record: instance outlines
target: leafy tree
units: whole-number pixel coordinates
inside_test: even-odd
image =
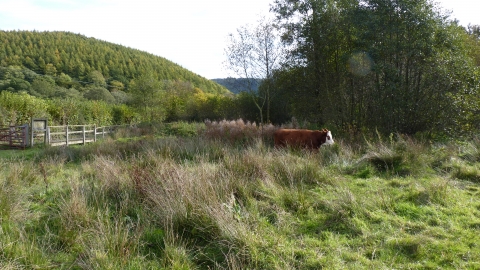
[[[112,107],[105,102],[100,100],[89,102],[84,102],[80,103],[81,109],[80,116],[84,119],[80,119],[84,122],[78,124],[84,124],[95,123],[99,126],[105,126],[112,125],[113,121]]]
[[[7,67],[0,67],[0,90],[7,90],[13,92],[23,92],[21,91],[27,92],[30,88],[30,83],[25,79],[25,75],[22,71],[22,68],[19,66],[9,66]]]
[[[115,99],[115,103],[120,104],[126,104],[131,102],[131,96],[125,92],[120,90],[115,90],[117,91],[112,91],[111,94],[114,98]]]
[[[55,82],[52,77],[46,76],[37,76],[33,81],[31,85],[31,93],[36,96],[46,98],[53,97],[55,94]]]
[[[87,79],[88,83],[90,83],[94,86],[106,88],[107,86],[106,81],[103,75],[100,71],[96,70],[94,70],[89,73],[86,79]]]
[[[451,101],[448,97],[451,94],[457,95],[462,88],[470,88],[468,74],[472,72],[471,62],[468,57],[467,51],[463,49],[463,41],[461,37],[463,30],[454,23],[450,23],[437,13],[429,1],[372,1],[368,5],[359,7],[357,11],[361,18],[370,17],[370,24],[357,23],[361,29],[369,29],[369,31],[361,31],[359,36],[362,43],[356,45],[367,49],[374,62],[373,71],[375,84],[369,85],[370,97],[377,101],[377,106],[371,106],[367,111],[367,117],[375,119],[377,125],[382,127],[387,132],[398,131],[411,134],[421,131],[444,131],[446,126],[453,128],[451,120],[456,117],[462,117],[457,115]]]
[[[109,90],[113,93],[115,91],[124,91],[125,87],[123,83],[119,81],[115,80],[113,80],[109,82]]]
[[[28,92],[28,91],[30,88],[30,84],[29,82],[19,78],[15,78],[8,80],[4,87],[5,87],[6,90],[13,92]]]
[[[480,25],[470,25],[466,28],[469,37],[467,42],[470,48],[470,54],[471,56],[474,60],[474,64],[478,67],[480,67]]]
[[[131,124],[136,123],[139,117],[138,113],[137,113],[130,107],[124,104],[118,104],[120,105],[115,105],[112,109],[112,120],[113,124]]]
[[[81,102],[77,100],[73,99],[62,99],[54,98],[56,99],[47,100],[48,105],[47,110],[48,113],[51,117],[51,122],[57,124],[64,125],[85,124],[79,120],[84,117],[77,113],[81,111]]]
[[[299,68],[290,68],[288,69],[280,69],[275,71],[273,80],[269,81],[273,83],[272,89],[274,89],[275,95],[272,96],[271,117],[272,123],[281,124],[290,121],[293,115],[308,115],[308,113],[298,110],[309,106],[307,105],[302,107],[299,98],[304,97],[308,97],[308,95],[302,95],[299,91],[305,89],[297,86],[301,85],[301,81],[296,80],[303,77],[303,69]],[[302,101],[307,104],[309,104],[308,98]],[[243,117],[245,119],[249,119],[253,121],[252,119]],[[295,107],[300,104],[299,108]],[[302,73],[300,74],[294,74],[296,73]]]
[[[14,79],[25,80],[25,75],[22,71],[22,68],[18,66],[14,66],[2,67],[0,65],[0,80],[3,80],[8,81]]]
[[[98,86],[92,86],[94,87],[90,87],[84,95],[85,98],[89,100],[102,101],[109,103],[114,103],[115,99],[113,95],[105,88]]]
[[[266,84],[262,92],[256,93],[253,86],[264,80],[271,80],[275,69],[279,67],[281,58],[280,43],[274,27],[273,23],[262,17],[255,28],[251,29],[247,26],[237,29],[237,33],[229,35],[230,40],[225,52],[227,59],[225,65],[230,70],[236,75],[244,78],[245,83],[242,87],[249,92],[251,97],[259,112],[261,122],[270,122],[271,84]],[[265,105],[267,114],[266,119],[264,119],[263,112]],[[260,94],[259,99],[255,98]]]
[[[247,120],[254,122],[261,122],[261,115],[259,114],[257,105],[260,101],[260,97],[254,93],[248,92],[240,92],[235,98],[234,103],[235,101],[236,106],[235,106],[238,116],[233,119],[241,118]]]
[[[74,99],[81,100],[83,99],[83,95],[77,89],[73,88],[66,89],[66,88],[58,86],[56,86],[55,89],[54,97],[57,98],[70,99]]]
[[[136,79],[131,83],[130,92],[132,95],[132,103],[136,108],[140,110],[141,114],[146,118],[142,119],[150,122],[163,121],[165,118],[165,111],[163,99],[165,94],[162,83],[155,79],[152,73],[148,73],[141,76]]]
[[[2,91],[0,94],[0,125],[6,126],[11,125],[22,125],[30,122],[32,117],[47,117],[47,103],[43,100],[32,96],[24,92],[20,93],[13,93],[6,91]]]
[[[345,116],[350,113],[341,110],[347,107],[346,104],[340,104],[347,91],[348,84],[347,80],[350,76],[346,69],[348,55],[355,51],[352,43],[354,39],[354,26],[349,22],[350,14],[361,2],[353,0],[332,1],[320,0],[303,0],[299,1],[283,0],[276,0],[272,8],[277,17],[277,22],[281,28],[282,39],[288,50],[288,63],[284,66],[294,72],[284,72],[283,75],[292,75],[297,77],[290,79],[296,83],[290,85],[294,88],[290,89],[293,100],[292,108],[298,113],[296,116],[322,125],[331,120],[341,126],[345,124]]]
[[[284,91],[281,95],[289,98],[291,110],[297,116],[323,125],[329,123],[340,128],[353,129],[369,128],[387,132],[415,133],[432,131],[445,132],[445,126],[453,127],[455,119],[461,118],[450,97],[473,90],[471,59],[465,50],[460,28],[454,23],[449,22],[434,6],[431,1],[389,0],[368,0],[364,1],[350,0],[333,1],[321,0],[276,0],[272,8],[282,29],[283,41],[289,47],[288,62],[278,79],[282,82],[291,82],[276,88]]]
[[[56,76],[57,70],[55,66],[53,64],[49,63],[45,65],[44,70],[44,74],[47,75],[52,76],[52,77]]]
[[[31,83],[32,83],[34,79],[40,76],[40,75],[33,71],[27,68],[23,68],[22,71],[22,72],[24,75],[24,79]]]
[[[164,101],[165,106],[165,110],[166,116],[165,120],[169,122],[173,121],[177,121],[185,116],[185,102],[179,96],[175,95],[167,95]]]
[[[166,113],[166,121],[174,121],[188,118],[187,115],[187,110],[188,100],[192,98],[194,94],[202,90],[200,89],[196,90],[192,83],[179,81],[164,81],[164,87],[165,93],[164,98],[164,102]]]
[[[55,81],[57,85],[63,87],[68,88],[73,85],[72,80],[72,78],[68,75],[62,72],[60,75],[55,78]]]

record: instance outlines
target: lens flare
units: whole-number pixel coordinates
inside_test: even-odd
[[[367,53],[363,52],[358,52],[353,54],[352,54],[348,61],[347,66],[348,70],[353,74],[357,75],[358,76],[366,76],[371,70],[373,65],[373,61],[369,55]]]

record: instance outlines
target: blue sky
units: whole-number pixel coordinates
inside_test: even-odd
[[[208,79],[227,77],[229,74],[222,65],[228,34],[236,31],[236,29],[246,24],[254,24],[259,16],[268,14],[269,4],[274,0],[0,0],[0,30],[9,30],[68,31],[141,50],[166,58]],[[452,17],[458,19],[462,25],[475,24],[480,25],[480,0],[436,0],[443,9],[453,11]]]

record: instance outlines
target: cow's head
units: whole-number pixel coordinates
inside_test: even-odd
[[[330,145],[334,144],[334,142],[331,131],[327,130],[328,129],[324,129],[320,132],[322,133],[321,138],[321,145]]]
[[[331,131],[327,131],[325,140],[324,144],[326,145],[330,145],[334,144],[334,142]]]

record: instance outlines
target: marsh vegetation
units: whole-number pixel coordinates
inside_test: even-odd
[[[480,139],[472,139],[466,142],[431,143],[397,135],[371,140],[348,141],[337,136],[335,145],[321,148],[318,152],[289,149],[273,149],[270,137],[252,134],[231,140],[227,133],[222,137],[213,134],[259,128],[237,121],[228,123],[235,128],[211,130],[212,125],[178,123],[141,129],[87,146],[30,149],[23,152],[0,151],[0,268],[5,269],[388,269],[396,268],[449,269],[472,269],[480,267]]]

